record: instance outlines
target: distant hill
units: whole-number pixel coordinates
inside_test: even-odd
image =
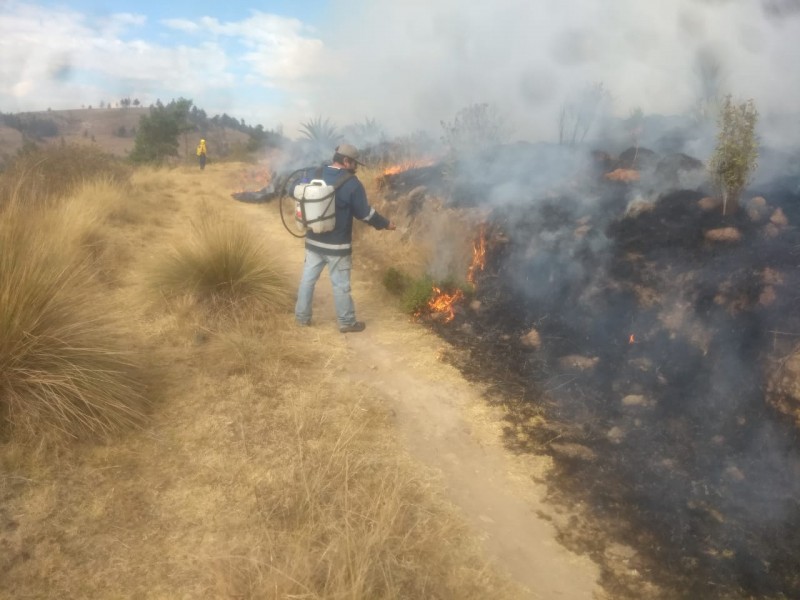
[[[39,145],[67,143],[94,144],[112,154],[124,157],[132,150],[140,118],[149,113],[149,108],[136,107],[120,108],[115,107],[60,110],[6,114],[0,120],[0,166],[16,154],[25,142],[25,138],[18,128],[9,126],[8,120],[21,124],[28,139]],[[182,142],[181,154],[188,157],[193,155],[199,139],[205,137],[210,158],[226,155],[247,143],[249,139],[248,134],[207,120],[204,130],[187,134]]]

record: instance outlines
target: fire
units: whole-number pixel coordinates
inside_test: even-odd
[[[383,177],[394,175],[416,168],[431,166],[436,163],[434,159],[420,159],[416,160],[409,160],[387,167],[382,174]]]
[[[272,178],[272,172],[266,167],[255,167],[257,168],[243,169],[237,174],[238,180],[238,188],[237,193],[244,192],[256,186],[260,188],[265,187],[269,184]]]
[[[466,298],[463,289],[456,289],[451,292],[446,292],[434,284],[432,288],[432,297],[424,308],[417,311],[414,316],[419,317],[426,312],[437,317],[442,323],[450,323],[455,317],[455,308],[458,303]],[[481,225],[479,233],[473,243],[473,257],[467,273],[467,279],[474,287],[476,274],[484,269],[486,264],[487,242],[487,229],[485,225]]]
[[[448,323],[454,319],[455,315],[454,307],[456,303],[464,298],[464,293],[459,288],[452,293],[443,292],[440,288],[433,286],[434,297],[428,303],[428,309],[433,314],[444,314],[442,319],[444,323]]]
[[[468,282],[475,285],[475,279],[477,271],[481,271],[485,268],[486,260],[487,243],[486,234],[486,226],[482,224],[478,237],[473,243],[473,254],[472,261],[468,269],[467,278]]]
[[[630,334],[629,339],[629,344],[633,344],[636,343],[635,337],[634,334]]]

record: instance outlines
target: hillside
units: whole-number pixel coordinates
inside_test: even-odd
[[[130,108],[93,108],[19,113],[14,116],[28,122],[33,121],[46,124],[47,133],[58,130],[55,135],[36,136],[34,140],[37,144],[57,144],[64,143],[94,144],[106,151],[117,156],[127,156],[134,146],[135,134],[141,117],[148,114],[149,108]],[[248,135],[226,127],[219,127],[209,122],[207,130],[189,134],[182,141],[182,154],[186,157],[192,157],[196,145],[201,136],[206,137],[208,145],[210,159],[231,152],[235,147],[248,142]],[[23,147],[24,139],[20,131],[5,124],[0,119],[0,166]]]

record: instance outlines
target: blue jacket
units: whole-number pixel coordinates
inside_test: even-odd
[[[335,228],[331,231],[318,234],[308,230],[305,240],[305,248],[319,254],[337,256],[345,256],[352,254],[352,231],[354,218],[361,220],[377,229],[385,229],[389,224],[389,220],[379,214],[369,205],[364,186],[354,175],[349,179],[337,190],[335,198]],[[330,185],[334,185],[337,181],[347,171],[331,166],[324,166],[321,177]]]

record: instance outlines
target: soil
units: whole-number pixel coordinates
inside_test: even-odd
[[[547,457],[512,453],[503,443],[503,409],[486,401],[484,388],[478,383],[468,381],[444,359],[452,349],[432,332],[399,311],[394,300],[381,286],[381,270],[360,253],[356,242],[352,285],[358,318],[368,323],[365,332],[345,334],[351,360],[340,370],[343,377],[372,386],[386,403],[412,456],[439,474],[450,501],[460,509],[482,542],[488,557],[529,590],[529,598],[577,600],[608,597],[600,586],[601,568],[586,555],[577,554],[560,543],[560,531],[581,516],[546,501],[548,490],[543,481],[551,465]],[[241,208],[251,222],[262,228],[292,267],[292,272],[299,280],[303,259],[303,244],[283,229],[275,203],[252,205],[242,203]],[[336,328],[331,286],[324,273],[315,292],[313,326],[301,330],[313,340],[317,330]],[[370,230],[365,235],[400,236],[401,232],[381,232]]]

